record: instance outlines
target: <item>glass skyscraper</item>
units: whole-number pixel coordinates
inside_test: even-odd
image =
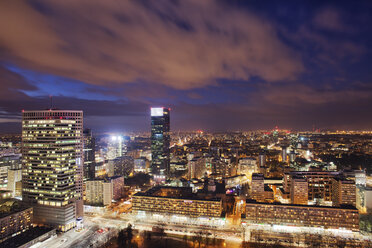
[[[83,135],[84,139],[84,179],[94,179],[95,177],[95,139],[92,133],[91,129],[84,129]]]
[[[153,175],[156,182],[164,182],[169,175],[170,165],[170,109],[162,107],[160,108],[151,108],[151,150],[152,154],[151,173]]]
[[[66,231],[72,228],[76,225],[76,219],[83,216],[83,202],[82,198],[83,182],[83,112],[71,110],[44,110],[40,111],[23,111],[22,130],[22,199],[34,207],[34,222],[53,226],[62,231]]]

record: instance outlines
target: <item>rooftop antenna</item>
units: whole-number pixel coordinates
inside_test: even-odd
[[[53,101],[52,97],[54,96],[50,95],[49,98],[50,96],[50,110],[52,110],[53,106]]]

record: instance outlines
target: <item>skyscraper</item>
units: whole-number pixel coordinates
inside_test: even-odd
[[[170,109],[162,107],[160,108],[151,108],[151,148],[152,154],[151,173],[154,177],[155,181],[164,181],[167,176],[169,176],[170,164],[170,116]]]
[[[64,231],[71,229],[76,225],[76,218],[83,216],[83,209],[82,193],[83,173],[83,112],[70,110],[51,110],[31,111],[23,111],[22,130],[22,194],[23,200],[34,207],[34,222],[41,223],[57,227],[59,230]]]
[[[92,134],[91,129],[84,129],[83,136],[84,134],[84,178],[87,179],[94,179],[95,177],[95,139]]]

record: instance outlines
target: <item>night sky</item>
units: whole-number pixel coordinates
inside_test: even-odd
[[[173,1],[77,0],[21,1],[3,0],[0,4],[0,133],[20,132],[20,114],[22,109],[31,110],[49,108],[49,96],[53,94],[53,106],[60,109],[83,109],[85,116],[85,126],[97,132],[113,132],[148,131],[150,124],[150,106],[171,106],[171,130],[233,131],[238,130],[269,129],[277,126],[294,130],[331,129],[372,129],[372,1],[233,1],[191,0]]]

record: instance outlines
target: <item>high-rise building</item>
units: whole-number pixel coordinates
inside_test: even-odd
[[[83,112],[71,110],[52,110],[30,111],[23,111],[22,130],[22,196],[24,201],[34,207],[34,222],[54,226],[63,232],[72,228],[76,225],[76,219],[83,216],[83,202],[82,198],[83,182]]]
[[[261,152],[259,155],[258,159],[259,167],[261,168],[266,166],[266,157],[265,153]]]
[[[335,177],[332,181],[332,203],[334,206],[347,205],[356,206],[356,188],[355,181],[346,179],[345,178]]]
[[[194,157],[193,159],[188,161],[188,177],[189,179],[193,179],[195,178],[199,179],[203,177],[207,171],[206,166],[206,159],[202,157]]]
[[[96,179],[86,181],[86,203],[93,205],[110,205],[112,202],[112,200],[119,200],[123,196],[124,186],[124,177],[120,176],[111,177],[100,179],[96,178]]]
[[[159,182],[164,181],[167,176],[169,176],[170,166],[170,109],[162,107],[160,108],[151,108],[151,150],[152,154],[151,173],[154,177],[155,181]]]
[[[142,157],[143,158],[134,159],[134,173],[146,173],[147,169],[146,171],[146,158]]]
[[[84,129],[83,135],[84,137],[84,179],[91,179],[95,178],[95,138],[93,137],[91,129]]]
[[[282,146],[281,155],[281,161],[286,163],[287,161],[287,147],[286,146]]]
[[[22,168],[21,167],[21,163],[20,154],[15,154],[17,155],[7,155],[0,157],[0,189],[4,189],[3,190],[7,189],[8,185],[9,176],[8,175],[10,170],[14,170]]]
[[[239,161],[238,166],[238,173],[241,174],[245,174],[250,180],[253,173],[257,173],[258,171],[257,164],[257,160],[254,158],[249,157],[245,158],[241,158]]]
[[[301,176],[292,176],[291,181],[291,186],[290,190],[291,202],[292,204],[296,204],[307,205],[308,203],[308,184],[307,179]]]
[[[356,189],[356,206],[360,212],[361,213],[372,213],[372,188],[367,186],[357,186]]]
[[[115,136],[111,136],[109,141],[108,144],[107,159],[112,160],[125,155],[126,153],[126,149],[125,140],[123,136],[121,135],[113,135]]]
[[[254,173],[252,174],[251,187],[251,198],[259,202],[264,202],[265,200],[265,194],[264,179],[264,175],[259,173]]]

